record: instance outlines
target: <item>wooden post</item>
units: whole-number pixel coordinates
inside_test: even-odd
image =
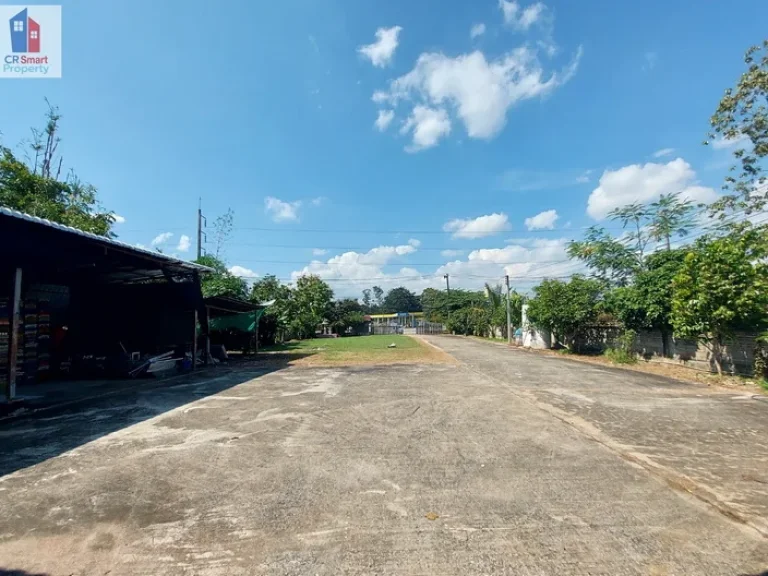
[[[14,275],[12,298],[11,302],[10,333],[8,380],[5,389],[5,397],[8,402],[12,401],[16,395],[16,384],[17,362],[19,339],[20,315],[20,303],[22,283],[22,268],[16,268]]]
[[[204,362],[206,366],[208,365],[210,360],[211,354],[211,349],[210,326],[210,309],[207,305],[205,308],[206,314],[206,323],[205,346],[205,357]]]
[[[196,370],[196,365],[198,346],[197,328],[198,320],[198,311],[195,307],[193,317],[194,318],[193,325],[193,332],[192,355],[192,371]]]

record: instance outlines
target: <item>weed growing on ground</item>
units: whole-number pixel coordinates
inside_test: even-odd
[[[762,378],[758,383],[759,385],[764,391],[768,392],[768,379]]]
[[[636,355],[621,348],[610,348],[605,350],[604,356],[612,362],[618,364],[633,364],[637,362],[637,358]]]

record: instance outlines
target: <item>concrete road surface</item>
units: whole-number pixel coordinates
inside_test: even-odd
[[[289,369],[268,373],[245,369],[200,381],[102,399],[70,411],[3,425],[0,434],[0,574],[101,575],[491,575],[715,575],[758,574],[768,568],[768,541],[755,529],[733,519],[599,441],[522,389],[537,383],[578,395],[569,388],[581,380],[588,391],[576,400],[585,405],[606,375],[594,367],[562,364],[466,341],[434,340],[470,364],[329,369]],[[697,409],[694,394],[680,411]],[[498,361],[513,374],[499,378]],[[623,426],[616,420],[608,433]]]

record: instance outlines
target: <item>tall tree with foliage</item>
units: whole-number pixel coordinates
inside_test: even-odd
[[[111,228],[115,220],[113,214],[102,210],[98,202],[96,188],[84,182],[71,172],[65,178],[61,178],[62,158],[57,155],[60,138],[58,134],[60,116],[58,109],[49,105],[45,127],[41,130],[33,129],[32,151],[34,155],[29,165],[18,159],[8,147],[0,147],[0,206],[9,208],[103,236],[111,236]]]
[[[740,77],[734,88],[728,88],[711,120],[710,141],[720,138],[739,142],[734,154],[737,163],[731,170],[724,187],[729,193],[712,205],[712,210],[724,218],[729,211],[743,210],[748,214],[762,210],[768,203],[768,182],[765,175],[765,159],[768,154],[768,39],[761,44],[750,47],[745,54],[747,69]]]
[[[383,312],[387,313],[408,312],[416,312],[421,311],[421,304],[418,296],[403,286],[391,289],[386,295],[381,306]]]
[[[646,256],[643,268],[638,272],[631,285],[613,289],[607,293],[607,307],[610,313],[620,320],[625,327],[634,331],[645,330],[657,330],[661,331],[664,354],[668,354],[669,340],[672,330],[671,320],[672,308],[672,292],[673,280],[680,271],[688,249],[657,251]]]
[[[621,221],[624,228],[631,224],[635,228],[628,233],[628,239],[635,244],[636,250],[640,260],[642,260],[648,240],[648,236],[644,230],[642,224],[648,217],[648,208],[641,203],[635,202],[613,210],[609,214],[609,219]]]
[[[360,328],[365,323],[365,316],[361,305],[356,299],[347,298],[333,302],[329,309],[328,315],[327,319],[330,323],[331,328],[335,334],[342,335],[346,333],[348,329]]]
[[[223,296],[245,299],[248,295],[248,285],[246,281],[230,273],[222,260],[210,255],[204,255],[194,261],[197,263],[212,268],[215,272],[207,274],[203,274],[201,280],[201,288],[204,297]]]
[[[382,308],[384,301],[384,291],[381,287],[377,286],[373,286],[372,290],[375,304],[378,309]]]
[[[759,330],[765,327],[768,320],[768,240],[766,229],[745,228],[718,238],[701,238],[686,256],[682,268],[674,279],[671,322],[678,337],[697,340],[710,348],[717,373],[722,375],[722,360],[723,344],[738,330]]]
[[[326,318],[330,311],[331,302],[333,298],[333,292],[329,285],[316,275],[306,275],[298,278],[293,293],[290,324],[294,334],[300,339],[314,337],[317,328]]]
[[[666,250],[671,250],[671,237],[676,236],[686,236],[694,225],[693,215],[696,209],[689,200],[682,200],[678,194],[662,194],[658,201],[651,204],[648,209],[649,223],[649,235],[651,239],[665,243]]]
[[[547,279],[533,289],[534,297],[528,302],[528,318],[536,327],[551,332],[559,342],[569,345],[588,324],[595,322],[600,311],[603,297],[603,283],[598,280],[585,278],[577,275],[567,282],[554,279]]]
[[[615,239],[603,227],[593,226],[588,228],[582,241],[573,241],[568,244],[566,251],[570,257],[583,261],[592,272],[593,276],[610,285],[619,286],[627,285],[641,264],[638,254],[624,244]]]
[[[230,207],[226,213],[218,216],[213,223],[213,232],[214,254],[216,258],[220,259],[224,258],[225,248],[227,242],[231,239],[234,228],[234,212]]]
[[[266,275],[253,283],[250,297],[253,302],[260,304],[275,301],[265,311],[259,323],[259,340],[264,345],[269,345],[286,336],[289,329],[292,292],[288,286],[282,283],[273,275]]]

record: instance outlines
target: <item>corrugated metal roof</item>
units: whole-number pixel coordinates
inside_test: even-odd
[[[5,216],[25,221],[55,229],[68,233],[77,235],[87,239],[118,248],[141,255],[150,256],[155,259],[164,260],[177,266],[201,272],[215,272],[212,268],[183,260],[155,251],[140,248],[124,242],[81,230],[45,219],[34,216],[4,207],[0,207],[0,216]]]

